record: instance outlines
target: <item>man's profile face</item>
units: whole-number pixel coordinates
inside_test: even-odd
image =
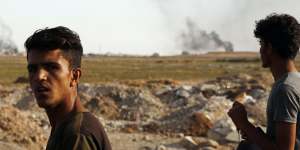
[[[43,51],[35,49],[31,49],[28,54],[27,60],[28,62],[28,67],[27,67],[29,75],[29,79],[30,85],[39,106],[45,108],[53,108],[63,103],[67,103],[66,99],[70,96],[71,89],[70,84],[72,76],[71,75],[71,71],[69,68],[69,62],[64,58],[62,50],[58,49],[46,51]]]
[[[260,55],[262,63],[262,67],[265,68],[269,67],[270,65],[270,60],[269,51],[268,53],[269,49],[267,48],[269,48],[268,44],[266,42],[262,41],[260,41]]]

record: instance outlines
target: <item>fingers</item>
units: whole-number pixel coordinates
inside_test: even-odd
[[[235,101],[232,106],[232,107],[236,107],[245,106],[243,104],[237,101]]]
[[[234,109],[232,108],[226,113],[231,117],[234,111]]]
[[[231,118],[232,114],[236,113],[240,113],[240,112],[244,111],[245,108],[244,105],[239,102],[234,102],[231,109],[226,113],[228,114]]]

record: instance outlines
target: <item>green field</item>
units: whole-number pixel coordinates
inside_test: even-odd
[[[127,57],[107,56],[85,57],[83,59],[82,66],[83,74],[81,82],[95,83],[104,82],[142,80],[161,80],[166,79],[184,81],[191,81],[212,79],[219,76],[241,73],[245,73],[254,74],[258,72],[264,72],[269,70],[260,67],[260,61],[257,53],[211,53],[210,54],[194,56],[183,56],[161,57]],[[16,56],[0,56],[0,84],[12,84],[19,77],[23,76],[27,77],[26,64],[26,57]],[[297,58],[297,65],[299,62]]]

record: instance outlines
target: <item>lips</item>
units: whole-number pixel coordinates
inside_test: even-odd
[[[38,86],[38,87],[34,89],[34,93],[38,95],[43,94],[45,94],[50,91],[50,90],[51,89],[46,86]]]

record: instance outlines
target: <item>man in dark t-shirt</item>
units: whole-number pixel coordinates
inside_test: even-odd
[[[25,45],[27,53],[27,57],[29,78],[30,85],[39,106],[45,109],[52,128],[50,137],[47,146],[47,150],[111,150],[110,143],[104,130],[99,120],[85,109],[80,102],[77,91],[79,81],[81,74],[81,57],[83,53],[82,47],[79,36],[73,31],[65,27],[60,26],[53,28],[49,28],[38,30],[26,40]]]
[[[103,130],[102,126],[97,119],[91,113],[87,112],[74,112],[76,113],[72,113],[70,118],[68,118],[63,122],[62,122],[60,126],[52,132],[50,138],[48,142],[47,149],[51,150],[70,149],[97,150],[95,149],[99,150],[106,149],[104,150],[110,149],[109,144],[109,142],[104,130]]]

